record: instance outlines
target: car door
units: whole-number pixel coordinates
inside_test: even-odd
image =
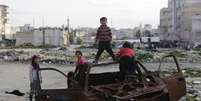
[[[182,96],[185,96],[186,92],[186,82],[182,72],[180,68],[177,60],[175,56],[171,55],[163,57],[161,62],[159,68],[163,68],[162,66],[163,62],[162,64],[163,60],[164,60],[168,58],[172,58],[173,59],[172,64],[173,65],[173,64],[177,66],[171,66],[165,68],[168,68],[168,72],[170,72],[170,74],[168,75],[166,75],[163,77],[162,78],[165,82],[167,84],[167,88],[169,93],[170,101],[179,101],[177,100],[181,99]],[[174,69],[172,69],[172,73],[170,68],[173,68],[174,67]],[[168,65],[168,63],[166,60],[166,65]]]
[[[51,74],[49,75],[41,75],[43,76],[43,81],[45,81],[44,79],[45,79],[50,82],[43,84],[40,83],[38,86],[40,86],[40,90],[38,92],[38,96],[35,101],[78,101],[79,96],[81,96],[82,90],[83,89],[77,88],[68,88],[67,85],[67,78],[68,76],[66,74],[59,70],[54,68],[41,68],[40,70],[41,74]],[[49,71],[45,73],[44,72],[44,71]],[[45,77],[45,76],[49,76],[46,78]],[[50,79],[51,80],[48,80],[46,79]],[[54,82],[52,82],[53,79]],[[60,74],[62,75],[57,75]],[[60,78],[62,77],[63,79]],[[49,87],[46,87],[47,86]]]

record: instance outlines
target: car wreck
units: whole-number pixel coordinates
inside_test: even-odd
[[[66,77],[68,88],[64,89],[42,89],[40,83],[37,84],[38,88],[35,97],[35,101],[177,101],[186,94],[186,82],[181,69],[175,56],[169,55],[171,56],[166,56],[161,59],[162,60],[165,58],[169,57],[173,58],[174,62],[176,65],[176,72],[166,77],[160,76],[160,65],[158,71],[150,71],[145,68],[143,64],[136,60],[137,71],[136,75],[128,75],[125,81],[121,82],[119,80],[119,72],[90,73],[92,68],[98,68],[102,66],[111,65],[116,63],[91,64],[87,64],[78,66],[74,72],[69,72],[66,76],[66,74],[57,69],[51,68],[41,68],[40,71],[45,71],[47,70],[56,71],[60,73]]]

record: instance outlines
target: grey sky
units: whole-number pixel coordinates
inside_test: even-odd
[[[147,23],[151,24],[155,27],[158,26],[159,22],[159,16],[160,8],[167,6],[167,0],[0,0],[0,4],[5,4],[9,6],[9,13],[10,23],[16,25],[21,25],[29,23],[32,24],[35,22],[35,26],[42,26],[42,20],[44,17],[45,26],[60,26],[65,23],[68,16],[69,16],[71,21],[71,25],[74,27],[95,27],[99,26],[99,17],[104,16],[108,17],[109,21],[108,21],[110,26],[118,28],[128,28],[126,27],[132,28],[140,24],[147,24]]]

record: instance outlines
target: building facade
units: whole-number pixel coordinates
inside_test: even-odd
[[[7,12],[8,6],[4,5],[0,5],[0,40],[2,40],[2,39],[5,35],[5,26],[7,22],[7,18],[8,10]]]
[[[168,8],[163,8],[162,10],[161,8],[160,15],[160,24],[159,29],[160,27],[160,34],[161,32],[160,36],[162,40],[164,40],[169,37],[172,37],[170,35],[171,29],[172,31],[171,26],[171,16],[170,9]]]
[[[160,20],[160,32],[163,38],[164,38],[167,40],[174,40],[190,42],[194,42],[195,38],[198,38],[199,34],[198,36],[196,35],[193,36],[194,30],[195,25],[192,24],[198,24],[194,21],[199,17],[195,15],[201,15],[201,0],[168,0],[168,7],[166,8],[161,9]]]
[[[192,39],[193,43],[201,43],[201,14],[197,14],[197,15],[192,16],[192,26],[191,30],[192,28],[192,33],[191,37],[193,40]]]
[[[27,30],[27,27],[21,28],[24,29],[20,31],[15,34],[16,43],[16,47],[17,46],[27,43],[30,43],[34,45],[35,46],[47,45],[56,46],[65,46],[69,45],[68,33],[62,29],[60,28],[48,28],[50,27],[43,28],[33,29],[33,27],[29,27]]]

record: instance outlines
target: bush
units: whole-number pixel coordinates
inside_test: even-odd
[[[23,44],[18,46],[17,48],[34,48],[35,46],[31,43],[25,43]]]
[[[83,45],[75,49],[84,49],[88,48],[91,49],[95,49],[97,47],[93,46],[85,46]]]
[[[196,96],[187,96],[185,100],[188,101],[198,101],[196,98]]]
[[[76,41],[77,41],[77,44],[82,44],[83,41],[79,36]]]
[[[48,44],[44,45],[37,46],[34,48],[56,48],[56,46],[50,45],[46,45]]]
[[[141,51],[137,51],[136,54],[136,59],[143,62],[147,62],[153,60],[154,56],[152,53],[148,52]]]
[[[200,57],[201,55],[201,48],[197,48],[193,50],[196,51],[194,53],[199,55]]]
[[[169,52],[169,55],[173,55],[180,58],[184,58],[187,57],[187,54],[184,54],[183,52],[175,50],[176,51]]]

